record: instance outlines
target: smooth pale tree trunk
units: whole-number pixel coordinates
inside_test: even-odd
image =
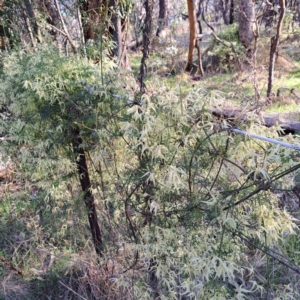
[[[271,98],[270,97],[272,93],[274,77],[274,70],[276,54],[281,32],[286,9],[286,4],[285,0],[280,0],[280,13],[275,36],[274,35],[271,39],[270,57],[269,68],[268,81],[267,98]]]
[[[239,11],[239,39],[246,49],[250,49],[252,43],[254,39],[253,26],[254,26],[255,18],[254,4],[252,0],[240,0]]]

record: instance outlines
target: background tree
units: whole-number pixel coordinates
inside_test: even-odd
[[[168,27],[168,5],[169,1],[167,0],[159,0],[159,10],[158,23],[158,27],[155,35],[159,37],[161,32],[166,28]]]
[[[229,24],[228,15],[229,8],[228,6],[229,2],[228,0],[222,1],[224,0],[219,0],[219,6],[222,13],[224,24],[227,25]]]
[[[286,8],[285,0],[281,0],[279,1],[280,5],[280,12],[277,26],[276,33],[271,39],[270,56],[269,64],[268,85],[267,92],[267,96],[269,99],[272,93],[274,76],[274,70],[276,54],[277,49],[282,29]]]
[[[33,8],[30,1],[28,0],[24,0],[24,2],[26,10],[25,14],[24,14],[29,34],[30,33],[33,45],[35,46],[36,44],[35,40],[36,38],[38,42],[41,42],[41,35],[39,27],[34,13]],[[32,29],[33,27],[33,31]]]
[[[192,70],[194,66],[193,59],[194,50],[197,49],[198,58],[198,62],[197,73],[198,71],[203,78],[204,74],[202,67],[200,47],[199,48],[198,39],[196,25],[196,14],[195,1],[193,0],[187,0],[188,11],[189,23],[189,32],[190,30],[189,39],[189,46],[187,63],[186,67],[186,71],[190,72]]]
[[[0,27],[1,45],[1,49],[4,50],[12,49],[20,40],[20,36],[17,33],[16,27],[15,20],[14,6],[12,2],[5,1],[1,1],[0,10]]]
[[[102,44],[110,39],[114,42],[113,50],[111,52],[112,56],[118,59],[120,65],[125,67],[128,66],[128,61],[126,51],[126,38],[128,15],[131,3],[130,1],[107,0],[91,0],[87,1],[82,1],[80,7],[81,13],[83,17],[84,38],[87,43],[90,40],[101,40]]]
[[[255,17],[254,4],[252,0],[240,0],[239,7],[239,14],[238,12],[239,18],[239,38],[241,42],[248,51],[249,54],[251,50],[250,48],[252,43],[254,39],[253,28],[255,20]]]
[[[51,0],[45,0],[40,3],[40,4],[42,8],[45,13],[47,23],[57,28],[60,28],[60,19],[58,11],[53,1]],[[52,35],[54,39],[57,39],[58,33],[58,31],[54,29],[50,30],[49,31],[50,35]]]

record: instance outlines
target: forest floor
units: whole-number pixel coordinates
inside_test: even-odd
[[[85,224],[80,221],[80,212],[85,211],[82,203],[61,203],[57,208],[56,216],[49,212],[47,207],[55,204],[45,201],[46,195],[34,186],[26,187],[12,180],[13,170],[2,168],[0,176],[1,183],[0,196],[2,200],[0,207],[1,226],[0,259],[0,295],[6,295],[5,299],[46,299],[44,295],[49,295],[49,300],[54,293],[64,299],[69,299],[73,293],[68,287],[74,286],[81,291],[82,299],[91,292],[87,290],[87,281],[95,294],[100,293],[102,288],[97,286],[97,276],[102,276],[98,271],[96,259],[89,254],[93,252],[92,244],[84,242],[84,236],[87,231]],[[300,55],[299,39],[293,39],[296,33],[286,36],[281,43],[276,63],[274,89],[274,95],[270,104],[266,105],[266,91],[268,79],[268,51],[265,51],[268,39],[263,37],[259,44],[256,70],[247,64],[243,70],[238,70],[234,61],[227,63],[221,59],[218,64],[210,67],[208,61],[215,56],[214,49],[209,50],[203,58],[205,65],[205,78],[196,77],[184,71],[187,57],[188,34],[182,28],[182,32],[176,30],[176,35],[171,35],[164,41],[156,43],[147,62],[148,68],[148,76],[146,83],[155,78],[170,89],[177,89],[183,94],[192,89],[204,89],[212,91],[224,100],[224,107],[251,108],[261,107],[261,110],[267,113],[293,113],[289,116],[295,121],[300,121]],[[136,79],[139,72],[141,53],[137,52],[130,52],[131,67]],[[64,238],[64,223],[65,217],[72,226],[68,238],[76,242],[68,244]],[[54,232],[59,245],[47,240],[47,231]],[[261,98],[255,101],[254,76],[255,71],[258,88]],[[210,37],[202,44],[204,53],[210,45]],[[70,215],[67,210],[76,205],[78,214]],[[17,269],[19,264],[25,267],[21,270]],[[13,261],[7,258],[13,256]],[[41,218],[41,211],[45,212]],[[297,206],[296,202],[290,205]],[[151,89],[150,83],[147,88]]]
[[[259,106],[262,111],[269,113],[279,113],[300,112],[300,43],[298,38],[299,32],[292,32],[282,38],[278,49],[275,66],[273,92],[270,102],[267,103],[266,97],[266,93],[268,81],[268,72],[269,54],[268,52],[270,40],[269,35],[265,34],[258,41],[256,68],[253,67],[253,63],[244,58],[242,69],[237,68],[237,62],[234,58],[230,60],[224,59],[228,55],[232,55],[227,49],[225,53],[218,48],[210,46],[213,40],[211,36],[206,37],[204,41],[200,43],[202,53],[204,53],[202,58],[205,77],[196,76],[195,71],[189,75],[185,70],[188,46],[188,33],[183,26],[180,30],[174,30],[166,37],[161,39],[157,39],[153,46],[152,51],[147,63],[148,69],[148,80],[154,77],[159,77],[160,81],[171,89],[180,87],[181,91],[183,92],[193,89],[201,88],[217,92],[224,100],[229,107],[236,106],[241,106],[248,109],[255,109]],[[141,56],[140,51],[130,53],[131,68],[137,78],[139,71],[139,67]],[[294,121],[300,121],[296,113],[293,117]],[[222,33],[223,28],[218,28],[217,35]],[[255,86],[258,88],[255,97]]]

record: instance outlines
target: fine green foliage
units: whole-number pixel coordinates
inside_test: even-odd
[[[102,270],[89,278],[114,300],[126,295],[125,299],[184,299],[257,299],[271,291],[279,297],[288,289],[294,299],[292,283],[284,277],[280,283],[270,276],[270,261],[278,275],[289,266],[297,274],[298,267],[289,258],[293,248],[299,245],[292,240],[297,231],[295,221],[287,210],[278,208],[278,189],[293,189],[293,181],[286,181],[287,175],[291,178],[300,166],[292,157],[292,150],[232,134],[222,127],[228,123],[212,117],[211,108],[222,104],[223,100],[219,92],[194,89],[183,93],[180,86],[170,90],[154,80],[148,82],[148,93],[141,97],[140,104],[128,102],[126,96],[132,97],[137,85],[130,74],[116,72],[113,63],[103,57],[102,69],[87,60],[61,56],[49,50],[30,55],[23,53],[13,54],[5,59],[0,87],[2,98],[1,132],[4,137],[2,150],[14,163],[19,175],[19,180],[40,189],[39,195],[29,206],[34,212],[30,218],[38,239],[47,247],[53,243],[62,249],[67,245],[72,245],[74,253],[85,249],[85,242],[89,239],[86,230],[81,238],[72,225],[85,228],[85,219],[81,214],[80,200],[84,197],[76,184],[76,158],[72,148],[74,128],[78,128],[84,150],[88,158],[89,175],[92,183],[90,188],[99,212],[99,221],[103,234],[103,254],[95,268]],[[279,139],[276,128],[268,129],[249,121],[238,126],[249,132]],[[91,292],[88,297],[98,299],[90,280]],[[5,214],[7,203],[13,203],[11,199],[0,204]],[[25,268],[24,261],[18,260],[18,268]],[[52,224],[44,224],[52,213]],[[116,93],[126,98],[115,98]],[[254,115],[249,114],[249,120],[254,119]],[[296,143],[289,136],[289,143]],[[34,201],[41,206],[40,212]],[[7,254],[8,260],[15,255]],[[52,271],[60,266],[54,264]]]
[[[211,43],[206,51],[208,58],[213,57],[217,57],[219,62],[218,65],[219,68],[224,71],[229,71],[236,70],[240,62],[238,61],[245,59],[244,47],[240,41],[238,31],[239,29],[237,24],[233,24],[227,26],[218,33],[218,38],[222,40],[225,44],[221,43],[212,37]]]

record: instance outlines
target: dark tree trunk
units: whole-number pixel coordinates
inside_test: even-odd
[[[93,40],[98,37],[97,36],[101,19],[100,10],[105,11],[106,4],[106,0],[81,0],[80,3],[80,8],[83,20],[83,25],[84,37],[86,42],[89,40]],[[108,12],[103,12],[106,13]]]
[[[123,10],[120,14],[120,7],[117,0],[111,0],[110,3],[110,7],[114,7],[114,11],[112,13],[111,11],[112,26],[109,26],[109,31],[115,44],[115,46],[113,50],[112,56],[118,59],[119,65],[122,67],[128,67],[129,63],[127,55],[126,38],[126,26],[127,21],[126,17],[122,19],[120,15],[126,15],[127,12]]]
[[[166,28],[167,28],[168,24],[168,0],[159,0],[159,15],[158,26],[156,34],[159,38],[161,32]]]
[[[145,93],[146,89],[145,85],[144,80],[147,75],[147,68],[146,61],[149,55],[150,47],[150,42],[152,31],[152,17],[154,1],[152,0],[144,0],[143,4],[146,12],[146,14],[143,32],[143,45],[142,56],[138,78],[140,85],[140,92],[141,94]]]
[[[196,18],[198,25],[199,30],[199,34],[202,34],[203,32],[202,21],[201,21],[204,8],[203,7],[203,1],[205,0],[199,0],[198,5],[198,10],[196,14]]]
[[[59,13],[58,12],[54,3],[50,0],[43,0],[44,8],[45,6],[45,11],[47,15],[46,21],[51,25],[56,26],[54,27],[59,27],[60,21]],[[51,30],[50,33],[55,39],[57,36],[57,31],[55,30]]]
[[[115,8],[111,19],[112,21],[112,26],[110,26],[109,30],[113,40],[115,44],[115,46],[113,50],[113,55],[119,59],[121,58],[122,50],[122,36],[121,19],[119,13],[118,4],[116,0],[111,0],[110,2],[110,6]]]
[[[88,217],[90,228],[92,234],[93,242],[96,252],[99,256],[103,256],[103,243],[101,231],[98,221],[97,217],[97,213],[93,195],[90,190],[91,186],[86,158],[85,153],[81,146],[83,142],[80,136],[80,132],[78,128],[73,130],[73,139],[72,143],[76,161],[78,174],[82,192],[83,192],[83,198],[87,209]]]
[[[222,13],[224,24],[227,25],[229,24],[228,15],[228,0],[219,0],[219,6]]]
[[[274,70],[276,54],[277,49],[279,42],[281,31],[286,9],[286,4],[285,0],[280,0],[280,13],[278,22],[277,27],[276,35],[271,38],[270,57],[269,68],[268,81],[267,98],[271,98],[270,97],[272,93],[274,76]]]
[[[159,287],[159,282],[157,276],[156,277],[157,263],[155,257],[151,259],[150,260],[150,264],[148,272],[149,272],[149,284],[152,289],[153,294],[153,298],[156,300],[162,299],[160,298]]]
[[[30,25],[32,26],[33,28],[34,38],[37,39],[38,42],[41,42],[41,37],[38,24],[37,23],[35,15],[30,1],[28,0],[24,0],[24,2],[26,9],[26,15],[28,16],[30,24],[27,24],[28,28],[29,31],[30,29]]]
[[[233,24],[234,22],[234,0],[230,0],[230,4],[229,17],[229,24]]]
[[[80,8],[82,16],[83,22],[84,40],[87,41],[96,39],[100,34],[105,35],[109,35],[115,43],[115,46],[111,53],[111,57],[117,57],[120,66],[124,67],[128,67],[128,62],[126,50],[126,35],[126,23],[127,21],[126,16],[123,20],[120,15],[127,15],[125,10],[120,13],[120,6],[118,0],[89,0],[87,1],[81,0],[81,4]],[[109,20],[111,20],[111,25]]]

